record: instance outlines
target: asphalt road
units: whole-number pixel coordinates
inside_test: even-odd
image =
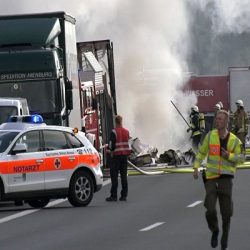
[[[129,196],[127,202],[105,202],[105,198],[109,195],[110,184],[104,186],[102,190],[96,194],[91,204],[84,208],[73,208],[67,201],[55,200],[51,207],[39,210],[34,210],[27,206],[21,207],[14,207],[11,202],[0,205],[0,250],[7,250],[65,250],[83,249],[88,250],[164,250],[203,250],[210,249],[210,232],[208,231],[204,215],[205,210],[203,206],[204,188],[201,180],[194,181],[191,174],[167,174],[160,176],[139,176],[129,177]],[[250,205],[249,195],[250,187],[250,170],[239,170],[234,181],[234,215],[232,220],[229,250],[250,250],[250,221],[249,217]]]

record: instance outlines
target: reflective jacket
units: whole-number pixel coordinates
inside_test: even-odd
[[[244,162],[244,156],[242,153],[241,141],[232,133],[230,133],[227,144],[227,150],[229,153],[229,158],[227,159],[221,156],[221,149],[219,136],[217,128],[209,132],[206,136],[201,146],[200,147],[195,159],[194,168],[199,168],[204,159],[207,157],[206,178],[209,179],[218,178],[222,174],[234,176],[236,170],[236,166]]]
[[[192,113],[191,113],[190,117],[190,121],[192,133],[191,137],[193,138],[194,137],[203,133],[205,129],[205,121],[204,114],[202,113],[194,112]]]
[[[113,155],[130,155],[131,151],[129,145],[129,131],[126,129],[122,127],[118,127],[114,129],[113,128],[112,133],[116,134],[115,135],[115,146],[113,151]]]

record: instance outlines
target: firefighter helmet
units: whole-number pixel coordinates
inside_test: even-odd
[[[220,100],[218,103],[220,105],[220,109],[224,108],[223,107],[223,104]]]
[[[220,104],[218,102],[215,106],[215,109],[220,110],[221,108]]]
[[[199,112],[199,110],[198,106],[194,105],[191,107],[191,111]]]
[[[244,107],[243,101],[242,100],[238,100],[235,102],[237,106],[238,104],[240,107]]]

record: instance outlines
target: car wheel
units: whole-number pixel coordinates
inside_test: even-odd
[[[91,201],[93,197],[94,189],[93,181],[91,177],[88,173],[84,171],[81,171],[74,174],[71,180],[69,188],[69,194],[68,199],[70,203],[74,206],[80,207],[81,206],[87,206]]]
[[[50,199],[39,199],[37,200],[32,200],[27,202],[31,207],[36,208],[42,208],[44,207],[49,203]]]

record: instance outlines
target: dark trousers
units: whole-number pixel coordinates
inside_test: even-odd
[[[110,170],[111,182],[111,189],[110,194],[111,192],[111,197],[117,197],[118,181],[118,176],[120,172],[122,190],[121,191],[121,197],[127,197],[128,191],[127,172],[127,156],[125,155],[119,155],[117,156],[113,156],[111,160]]]
[[[241,140],[243,147],[244,151],[245,149],[245,145],[246,135],[248,134],[244,133],[243,133],[239,132],[241,133],[236,133],[236,136]]]
[[[199,144],[201,140],[201,136],[203,135],[199,134],[197,135],[195,135],[192,139],[192,147],[195,152],[199,151],[198,150]]]
[[[206,193],[204,205],[207,210],[206,213],[206,219],[210,230],[213,231],[219,230],[217,212],[216,208],[217,198],[219,201],[220,210],[222,218],[222,231],[221,246],[227,247],[230,225],[231,216],[233,215],[232,187],[233,185],[232,178],[228,177],[221,177],[221,178],[209,180],[206,181],[205,184]]]

